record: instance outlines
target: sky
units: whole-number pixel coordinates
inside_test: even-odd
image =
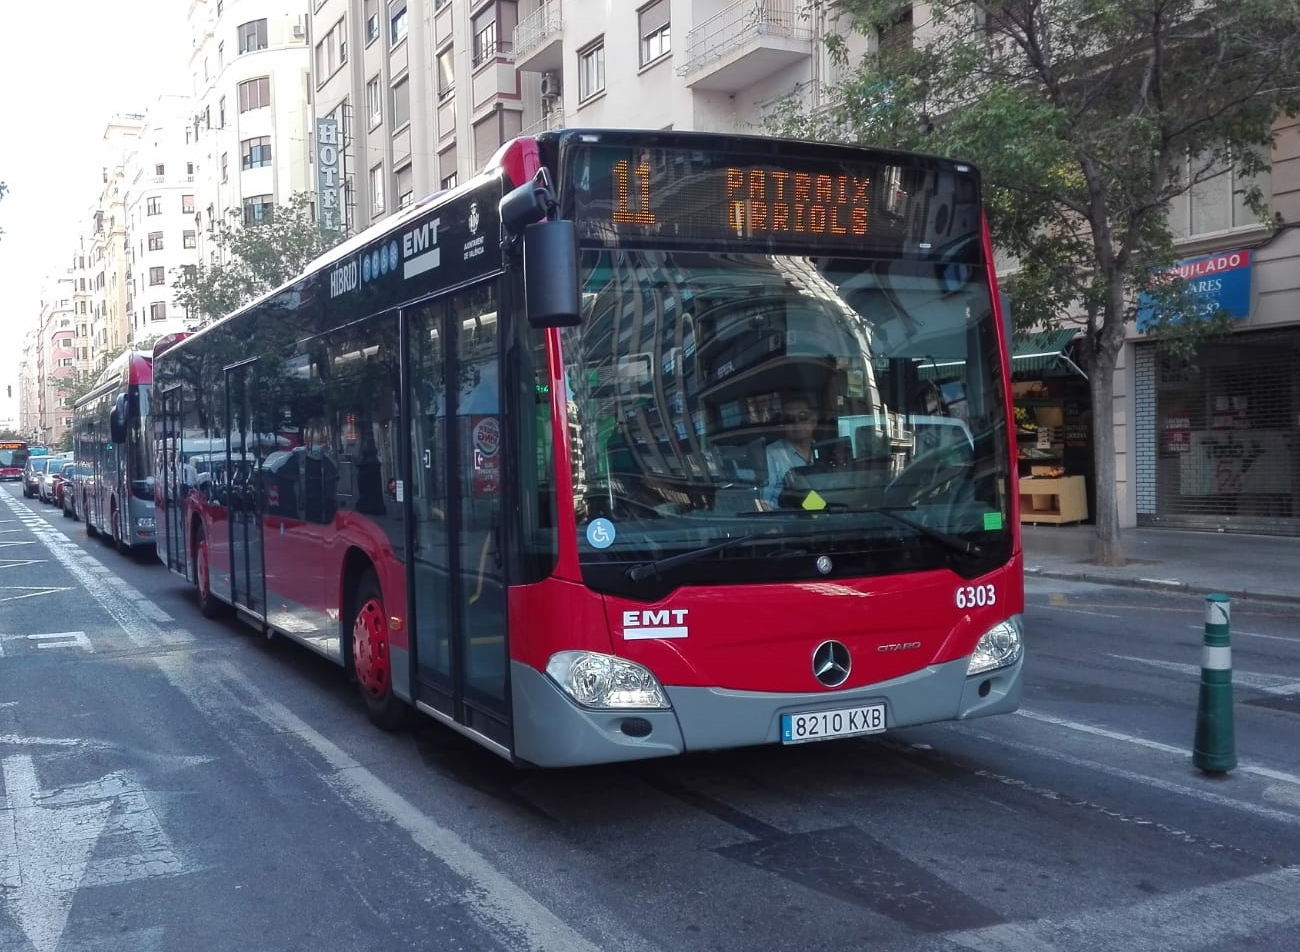
[[[0,178],[9,188],[0,205],[0,407],[0,421],[17,420],[18,368],[22,336],[37,323],[43,291],[68,263],[101,188],[101,141],[106,121],[116,113],[144,113],[161,92],[187,92],[188,31],[185,27],[186,0],[62,0],[54,5],[0,0]]]

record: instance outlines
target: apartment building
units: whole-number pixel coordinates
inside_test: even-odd
[[[40,382],[36,392],[36,408],[33,437],[44,445],[58,446],[71,425],[71,410],[66,407],[66,397],[63,389],[75,370],[74,330],[75,320],[73,289],[75,280],[71,274],[65,274],[54,280],[43,297],[36,343],[37,378]]]
[[[132,113],[114,116],[106,123],[103,144],[100,195],[91,213],[87,241],[88,272],[91,297],[89,331],[92,370],[103,369],[111,358],[122,351],[131,340],[131,312],[129,278],[126,161],[144,125],[144,115]]]
[[[189,140],[190,98],[177,95],[162,95],[146,113],[144,122],[126,157],[124,171],[127,187],[125,206],[128,225],[128,252],[131,319],[129,339],[132,347],[147,347],[159,337],[186,329],[185,313],[173,301],[172,285],[184,268],[198,264],[194,162]]]
[[[232,214],[245,223],[257,222],[295,193],[314,189],[315,181],[309,165],[310,59],[307,37],[307,0],[190,0],[186,16],[191,35],[189,140],[193,145],[196,240],[201,261],[216,262],[219,249],[210,240],[212,222]]]

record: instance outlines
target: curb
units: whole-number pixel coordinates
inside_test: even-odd
[[[1203,588],[1175,579],[1136,578],[1085,571],[1046,568],[1037,566],[1027,566],[1024,570],[1024,575],[1048,578],[1055,578],[1088,583],[1128,587],[1176,594],[1201,592]],[[1235,599],[1290,604],[1300,604],[1300,593],[1294,594],[1227,589],[1219,586],[1203,589],[1223,594]]]

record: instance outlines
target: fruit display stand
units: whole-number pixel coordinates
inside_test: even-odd
[[[1084,476],[1079,476],[1030,476],[1019,479],[1019,492],[1022,523],[1064,524],[1085,521],[1088,516]]]

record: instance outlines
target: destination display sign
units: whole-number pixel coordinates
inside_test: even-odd
[[[807,154],[753,155],[745,152],[595,143],[574,145],[566,164],[574,217],[584,238],[676,239],[703,245],[743,242],[830,251],[933,242],[948,244],[956,231],[966,238],[978,228],[977,186],[973,175],[836,159],[819,150]],[[966,209],[959,222],[956,212],[959,203]]]

